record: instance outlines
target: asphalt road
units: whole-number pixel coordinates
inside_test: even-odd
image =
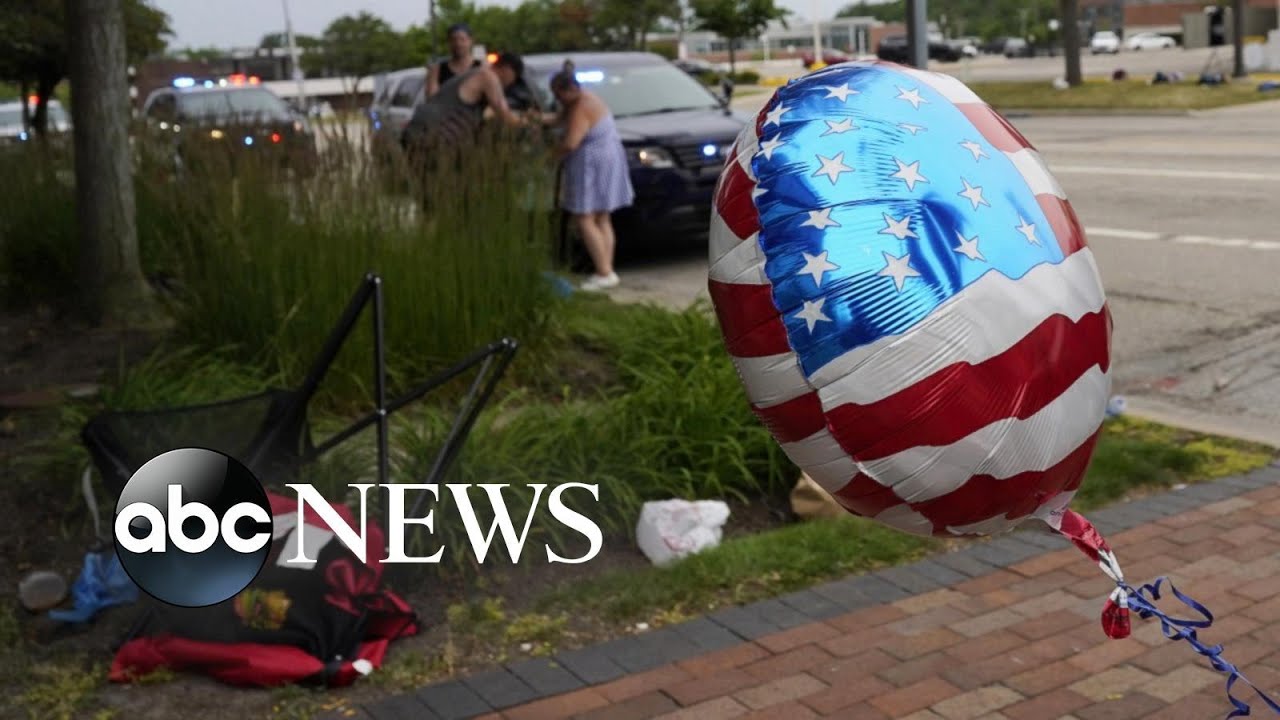
[[[1099,261],[1115,322],[1113,346],[1114,391],[1125,395],[1133,412],[1204,429],[1280,444],[1280,103],[1264,103],[1186,116],[1026,117],[1012,121],[1043,154],[1073,203]],[[615,292],[619,299],[649,301],[680,308],[705,295],[707,261],[702,251],[687,256],[650,259],[621,269],[624,285]],[[759,98],[741,98],[739,105],[764,102]]]
[[[1086,51],[1082,56],[1082,70],[1085,75],[1110,76],[1115,69],[1123,67],[1132,77],[1148,77],[1158,70],[1196,75],[1206,70],[1220,72],[1229,75],[1232,69],[1233,55],[1230,46],[1214,49],[1206,48],[1189,50],[1179,48],[1162,50],[1124,51],[1118,54],[1091,55]],[[1009,58],[986,55],[953,63],[931,62],[929,69],[954,75],[967,82],[978,81],[1051,80],[1064,74],[1064,61],[1062,57]],[[749,68],[766,77],[792,78],[806,73],[799,60],[790,59],[765,62],[740,63],[744,69]]]

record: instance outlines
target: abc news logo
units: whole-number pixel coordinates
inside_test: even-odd
[[[119,499],[113,528],[117,554],[125,570],[140,588],[162,602],[183,607],[203,607],[223,602],[250,585],[265,565],[277,534],[271,505],[261,483],[243,464],[221,453],[203,448],[186,448],[165,453],[149,461],[131,477]],[[499,535],[511,558],[518,562],[546,484],[530,484],[534,494],[531,511],[518,530],[505,503],[502,484],[480,484],[490,503],[494,519],[488,530],[482,529],[469,492],[471,485],[445,485],[460,515],[477,561],[482,564]],[[302,514],[308,507],[361,562],[368,562],[366,499],[372,484],[352,484],[361,497],[358,528],[350,525],[310,484],[289,484],[297,497],[296,522],[280,529],[287,531],[303,527]],[[405,552],[406,527],[417,524],[434,531],[434,510],[421,518],[406,518],[407,491],[429,492],[439,501],[441,487],[423,484],[387,484],[388,543],[383,563],[437,563],[442,559],[445,547],[428,556],[410,556]],[[548,563],[582,564],[597,556],[604,542],[598,524],[564,504],[563,493],[581,487],[598,500],[598,486],[570,482],[554,488],[548,496],[548,511],[559,522],[588,538],[590,548],[581,558],[564,558],[546,546]],[[280,562],[307,570],[316,564],[304,544],[308,533],[295,531],[284,547],[293,557],[281,556]]]

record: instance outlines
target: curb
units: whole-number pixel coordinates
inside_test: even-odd
[[[706,616],[634,636],[628,636],[544,658],[525,659],[465,678],[449,680],[341,712],[321,715],[319,720],[350,718],[357,720],[397,720],[410,717],[426,720],[459,720],[499,711],[713,652],[807,624],[827,620],[847,613],[944,588],[1071,545],[1059,535],[1024,528],[988,541],[975,541],[956,551],[937,553],[915,562],[841,579],[744,606],[722,608]],[[1280,483],[1280,459],[1250,473],[1197,484],[1121,503],[1090,513],[1091,521],[1103,535],[1112,535],[1151,522]]]
[[[1146,110],[1142,109],[1073,108],[1058,108],[1026,109],[1012,108],[1006,109],[996,108],[1000,113],[1007,118],[1096,116],[1097,117],[1191,117],[1198,111],[1179,109],[1165,109],[1155,108]]]

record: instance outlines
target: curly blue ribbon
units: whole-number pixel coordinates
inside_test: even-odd
[[[1221,657],[1223,645],[1205,646],[1197,637],[1196,628],[1208,628],[1212,623],[1213,617],[1209,610],[1193,599],[1183,594],[1169,581],[1169,588],[1178,600],[1203,616],[1203,620],[1172,618],[1160,611],[1151,601],[1160,600],[1160,586],[1167,581],[1167,577],[1160,577],[1152,584],[1145,584],[1138,591],[1122,581],[1117,585],[1128,594],[1128,604],[1143,620],[1154,616],[1161,622],[1163,635],[1172,640],[1185,639],[1196,652],[1208,658],[1213,670],[1227,674],[1226,690],[1228,699],[1235,708],[1225,719],[1251,715],[1250,706],[1232,695],[1232,687],[1239,681],[1252,688],[1271,709],[1280,715],[1280,705],[1255,686],[1232,664]],[[1149,591],[1150,599],[1145,596]]]

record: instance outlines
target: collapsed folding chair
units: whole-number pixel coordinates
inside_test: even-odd
[[[377,480],[384,485],[389,480],[388,423],[390,415],[464,373],[478,368],[425,482],[438,484],[456,459],[477,418],[512,360],[518,345],[508,337],[491,344],[395,398],[387,399],[381,278],[371,274],[365,277],[299,388],[273,389],[248,397],[208,405],[137,412],[107,412],[92,419],[82,431],[82,440],[113,499],[117,499],[133,473],[155,456],[174,449],[195,446],[218,450],[242,461],[267,487],[277,531],[271,555],[255,582],[231,600],[204,608],[179,608],[150,601],[119,646],[108,677],[126,683],[161,667],[199,671],[233,684],[269,686],[293,682],[345,685],[379,667],[391,641],[417,632],[417,616],[402,598],[385,586],[382,563],[374,548],[386,548],[381,530],[370,524],[366,541],[370,552],[363,562],[339,541],[323,545],[313,566],[299,567],[281,562],[280,550],[301,519],[296,501],[271,490],[298,479],[301,469],[367,428],[377,427]],[[375,409],[323,442],[313,443],[307,407],[344,343],[370,304],[374,326]],[[96,504],[87,470],[84,491],[98,525]],[[429,495],[421,492],[409,516],[417,516]],[[337,508],[350,524],[356,519],[343,508]],[[110,544],[98,529],[100,545]],[[308,526],[322,522],[307,517]]]
[[[111,498],[118,498],[128,480],[142,465],[165,451],[192,446],[218,450],[243,462],[266,485],[279,487],[296,480],[302,468],[370,426],[377,427],[377,475],[380,485],[389,482],[388,422],[390,415],[470,370],[479,367],[426,481],[436,483],[451,466],[481,412],[513,359],[518,343],[506,337],[481,349],[392,400],[386,397],[386,380],[382,280],[371,273],[361,283],[300,386],[294,389],[275,388],[255,395],[205,405],[143,411],[106,412],[89,420],[80,435]],[[375,409],[320,444],[313,443],[307,407],[366,307],[371,304],[374,332]]]

